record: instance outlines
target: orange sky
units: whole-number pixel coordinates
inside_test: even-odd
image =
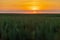
[[[0,0],[0,10],[60,10],[60,0]]]

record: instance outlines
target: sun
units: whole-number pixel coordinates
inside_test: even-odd
[[[38,10],[39,8],[35,6],[32,6],[31,9],[34,10]]]
[[[32,10],[39,10],[39,7],[37,6],[30,6],[29,9]]]

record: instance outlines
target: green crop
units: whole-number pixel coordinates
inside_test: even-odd
[[[14,14],[9,15],[5,14],[6,15],[0,15],[0,39],[3,40],[60,40],[60,17],[54,16],[49,16],[47,15],[48,16],[44,15],[40,16],[42,15],[12,15]]]

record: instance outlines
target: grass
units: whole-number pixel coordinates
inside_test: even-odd
[[[35,15],[31,14],[33,15],[29,15],[25,14],[27,15],[22,14],[24,15],[20,14],[21,15],[13,14],[0,14],[0,39],[3,40],[60,40],[60,13],[59,15],[55,14],[57,15],[46,15],[48,14],[44,15],[36,15],[38,14]]]

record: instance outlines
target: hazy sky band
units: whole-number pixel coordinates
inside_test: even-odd
[[[29,14],[27,13],[34,14],[32,13],[36,14],[34,13],[38,14],[42,14],[40,13],[45,14],[47,13],[48,14],[60,14],[60,10],[42,10],[38,11],[40,10],[33,11],[29,10],[31,11],[27,10],[22,10],[24,11],[20,10],[22,11],[17,10],[19,11],[0,11],[0,13],[10,13],[21,14]]]

